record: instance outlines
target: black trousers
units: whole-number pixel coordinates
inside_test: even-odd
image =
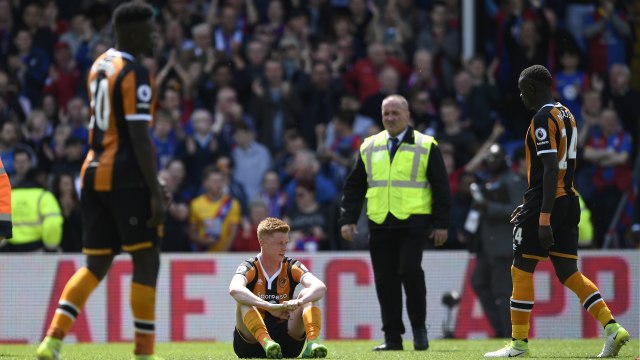
[[[412,327],[420,327],[425,326],[426,318],[426,289],[424,273],[421,266],[424,245],[428,237],[429,230],[424,228],[375,229],[370,230],[370,252],[374,274],[377,296],[380,304],[383,327],[386,341],[399,342],[405,329],[402,319],[402,290],[403,286],[407,297],[406,302],[407,310]]]
[[[480,253],[477,255],[474,269],[471,278],[471,283],[474,290],[480,301],[483,310],[495,332],[495,336],[499,338],[510,337],[511,333],[510,302],[510,298],[512,291],[511,266],[513,260],[511,256],[498,257]]]

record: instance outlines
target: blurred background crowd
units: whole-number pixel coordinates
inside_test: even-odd
[[[511,212],[521,197],[491,193],[493,182],[506,175],[517,190],[527,181],[523,139],[533,113],[526,110],[520,100],[516,82],[521,69],[541,63],[552,71],[555,97],[573,112],[579,127],[576,186],[582,196],[581,247],[637,248],[640,230],[637,170],[640,114],[640,6],[637,1],[483,0],[475,2],[474,56],[462,56],[462,0],[182,0],[152,1],[157,27],[156,57],[144,59],[144,64],[155,76],[157,104],[152,134],[156,147],[159,173],[174,196],[165,227],[163,251],[259,251],[255,228],[265,216],[284,217],[292,227],[291,250],[312,251],[367,248],[366,217],[354,242],[341,240],[336,222],[343,182],[365,137],[382,130],[380,105],[386,95],[398,93],[408,98],[414,128],[436,138],[443,153],[454,197],[448,249],[476,249],[496,225],[508,223],[508,215],[494,216],[496,203]],[[114,44],[110,16],[118,1],[0,0],[0,155],[14,187],[25,181],[35,181],[56,195],[64,220],[60,248],[66,252],[80,252],[82,230],[78,176],[87,148],[89,115],[86,75],[94,59]],[[510,229],[497,241],[511,243]]]

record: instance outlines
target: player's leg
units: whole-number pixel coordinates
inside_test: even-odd
[[[407,229],[401,240],[397,240],[400,244],[399,262],[397,271],[403,286],[406,296],[406,306],[409,319],[411,324],[415,350],[427,350],[429,346],[426,325],[426,286],[424,272],[422,268],[423,249],[429,235],[428,229],[416,228],[418,229]]]
[[[130,291],[130,302],[134,323],[134,356],[138,359],[159,359],[154,355],[155,333],[155,317],[156,285],[160,264],[160,260],[158,244],[158,229],[147,227],[146,222],[151,217],[150,205],[150,196],[147,188],[124,188],[112,190],[109,209],[116,223],[119,237],[122,241],[122,250],[130,253],[133,265],[133,274]]]
[[[533,274],[539,260],[545,259],[548,255],[547,250],[543,249],[538,240],[538,221],[537,216],[533,216],[522,224],[514,227],[514,259],[511,268],[511,275],[513,287],[510,302],[511,324],[511,334],[512,340],[505,348],[492,352],[486,353],[483,357],[492,358],[527,356],[529,352],[528,347],[528,336],[530,325],[530,317],[534,302],[534,291]]]
[[[554,238],[560,239],[550,252],[552,262],[557,276],[561,283],[574,292],[587,312],[595,319],[599,321],[605,330],[605,344],[599,357],[605,357],[616,356],[621,348],[630,338],[629,333],[616,322],[600,293],[598,287],[578,270],[577,263],[578,225],[580,212],[578,199],[573,197],[566,197],[567,209],[567,216],[563,224],[558,224],[554,230]]]
[[[69,280],[65,286],[46,336],[36,351],[37,359],[57,359],[62,340],[68,332],[91,294],[107,273],[110,267],[119,244],[115,224],[109,213],[105,211],[104,202],[105,194],[98,193],[91,190],[85,189],[82,195],[81,203],[83,211],[83,252],[87,254],[85,267],[80,268]]]
[[[326,346],[319,343],[319,337],[321,329],[321,312],[317,302],[306,303],[303,307],[291,313],[291,316],[288,322],[288,333],[291,338],[295,340],[303,339],[307,339],[307,345],[302,355],[303,358],[324,358],[327,354],[327,350]],[[298,298],[302,297],[305,293],[307,289],[303,289],[298,295]]]
[[[87,256],[87,266],[79,269],[69,280],[65,286],[46,336],[38,348],[36,352],[38,359],[58,359],[60,349],[64,338],[72,326],[89,297],[107,273],[113,259],[113,255],[106,255],[102,256]]]
[[[376,291],[377,296],[380,306],[385,343],[373,349],[374,351],[383,350],[402,350],[402,340],[401,336],[405,331],[402,319],[402,284],[397,270],[399,266],[399,256],[398,233],[382,229],[376,229],[370,232],[370,253],[374,275]]]
[[[135,345],[134,352],[135,356],[150,356],[154,354],[155,332],[155,317],[156,285],[160,262],[159,250],[155,245],[154,247],[142,249],[131,253],[133,265],[133,274],[130,292],[130,304],[133,316],[134,324],[134,341]]]
[[[264,354],[266,354],[267,358],[278,358],[282,357],[282,350],[280,345],[272,339],[262,316],[258,309],[252,306],[243,305],[238,303],[237,305],[236,318],[236,329],[246,342],[250,343],[256,341],[264,350]]]

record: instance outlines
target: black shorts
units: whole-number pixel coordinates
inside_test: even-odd
[[[267,329],[273,340],[281,346],[282,352],[284,358],[295,358],[299,356],[303,349],[306,339],[306,335],[303,335],[302,340],[297,340],[291,337],[288,333],[288,324],[287,320],[282,322],[267,322]],[[234,329],[233,342],[234,353],[240,358],[266,358],[266,354],[259,342],[251,343],[246,341],[236,328]]]
[[[513,230],[513,243],[514,257],[532,258],[539,260],[545,260],[549,255],[568,258],[577,259],[578,237],[578,226],[580,219],[580,207],[578,197],[571,195],[556,198],[550,219],[554,237],[554,245],[548,250],[543,248],[540,243],[538,238],[539,216],[531,216],[518,226],[515,226]]]
[[[96,191],[92,189],[82,189],[81,204],[83,223],[83,252],[88,255],[97,255],[118,254],[121,250],[131,252],[156,246],[158,242],[158,228],[149,228],[146,224],[151,215],[149,190],[145,188],[123,188],[110,191]]]

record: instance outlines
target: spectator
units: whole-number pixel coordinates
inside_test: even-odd
[[[295,205],[285,213],[285,220],[291,227],[289,251],[297,251],[314,252],[318,250],[329,250],[329,246],[327,237],[329,224],[328,223],[329,216],[328,209],[320,205],[316,200],[315,182],[311,179],[306,179],[298,181],[295,190]]]
[[[313,64],[311,71],[310,82],[308,86],[302,86],[300,89],[302,105],[307,111],[305,119],[301,124],[301,132],[308,145],[313,148],[317,147],[316,132],[318,126],[325,126],[329,123],[339,107],[339,97],[341,90],[341,85],[331,75],[331,70],[328,63],[318,62]]]
[[[86,103],[80,97],[73,97],[66,105],[66,111],[60,120],[63,123],[71,126],[71,135],[83,141],[84,144],[88,143],[88,120],[90,119],[89,110]]]
[[[239,91],[242,99],[248,99],[251,93],[251,88],[254,81],[262,77],[265,62],[267,58],[268,51],[266,46],[261,42],[253,39],[248,41],[245,51],[246,63],[244,61],[238,65],[237,63],[235,77],[239,86]]]
[[[80,71],[77,68],[70,48],[68,44],[63,42],[58,42],[54,47],[54,63],[50,67],[43,91],[45,94],[49,93],[54,95],[59,104],[67,104],[78,92],[81,79]]]
[[[441,100],[443,94],[443,90],[441,86],[441,82],[434,73],[433,64],[433,55],[428,49],[418,49],[413,56],[413,68],[407,82],[408,88],[412,91],[420,91],[418,90],[428,91],[430,96],[436,104]]]
[[[68,30],[62,34],[59,38],[59,42],[65,43],[69,46],[72,56],[76,54],[81,44],[84,39],[85,31],[85,25],[87,21],[85,14],[81,13],[76,13],[71,17]]]
[[[198,189],[201,183],[202,170],[208,165],[214,163],[219,155],[219,148],[218,143],[212,130],[212,118],[210,112],[203,109],[198,109],[192,114],[191,123],[193,127],[194,133],[186,137],[178,146],[176,153],[176,157],[180,158],[185,164],[187,177],[184,184],[189,188]]]
[[[9,174],[14,174],[13,159],[13,154],[17,144],[20,142],[20,137],[19,126],[17,123],[10,121],[6,121],[0,125],[0,155],[5,171]]]
[[[230,58],[242,48],[244,40],[244,36],[241,28],[238,27],[238,13],[232,6],[224,6],[221,11],[218,21],[219,25],[214,31],[214,39],[215,49]]]
[[[364,101],[369,96],[379,90],[380,86],[378,76],[386,66],[390,66],[394,68],[402,79],[406,79],[409,75],[410,71],[409,67],[398,60],[394,58],[388,58],[385,53],[384,44],[376,42],[369,45],[367,52],[367,58],[358,61],[349,72],[346,73],[343,78],[345,91],[357,93],[360,101]],[[355,0],[351,2],[362,1],[360,0]]]
[[[188,238],[189,218],[189,202],[181,192],[178,186],[180,185],[180,177],[168,170],[160,170],[158,176],[164,181],[166,190],[171,196],[171,202],[168,208],[167,215],[165,220],[161,246],[162,252],[186,252],[191,251],[191,245]],[[175,170],[175,165],[172,170]]]
[[[436,108],[431,99],[429,92],[425,90],[416,90],[410,98],[410,109],[412,117],[412,121],[415,127],[418,131],[431,136],[434,136],[438,130],[438,122]]]
[[[57,36],[48,26],[44,26],[47,20],[44,16],[42,5],[38,2],[32,2],[26,4],[22,11],[22,28],[30,33],[33,40],[33,47],[44,50],[47,54],[51,54],[54,44],[56,44]],[[55,2],[52,3],[55,7]]]
[[[33,46],[33,39],[32,34],[27,30],[23,29],[17,31],[15,35],[14,42],[17,52],[9,56],[9,70],[14,74],[20,86],[20,95],[25,97],[29,102],[31,106],[40,106],[41,94],[46,79],[49,66],[49,58],[47,54],[44,50]]]
[[[224,192],[229,194],[239,202],[243,216],[248,216],[249,207],[248,206],[249,202],[247,194],[243,184],[239,182],[233,177],[234,169],[234,164],[231,158],[227,156],[220,156],[216,161],[215,168],[223,174],[224,178]]]
[[[617,113],[613,110],[607,109],[602,112],[599,125],[600,129],[599,133],[591,136],[584,150],[584,159],[591,162],[595,165],[595,174],[593,181],[595,188],[592,209],[592,219],[594,227],[594,243],[597,248],[602,248],[618,205],[622,196],[631,186],[631,167],[629,159],[632,148],[630,135],[620,127]],[[623,238],[624,231],[620,231],[615,224],[612,228],[620,233],[619,239]],[[622,242],[611,246],[623,247]]]
[[[268,217],[282,218],[285,208],[287,202],[287,194],[281,190],[280,181],[280,177],[276,171],[269,171],[264,174],[262,181],[262,190],[259,196],[262,201],[266,204]]]
[[[362,106],[362,113],[366,116],[372,118],[377,125],[382,126],[382,114],[380,110],[383,99],[392,94],[399,94],[403,93],[403,89],[400,88],[400,80],[398,72],[392,66],[385,66],[380,72],[378,76],[379,87],[377,91],[366,98]]]
[[[260,245],[257,236],[257,228],[259,223],[268,217],[268,211],[267,206],[263,201],[258,199],[251,202],[249,206],[249,217],[243,219],[242,224],[239,229],[238,234],[233,244],[232,251],[239,252],[253,252],[260,251]]]
[[[257,198],[261,190],[261,183],[264,175],[271,166],[272,162],[270,153],[265,146],[255,141],[255,133],[245,125],[235,127],[234,138],[237,145],[232,152],[232,157],[234,164],[236,164],[233,174],[234,180],[241,184],[247,194],[247,199],[250,202]]]
[[[157,169],[161,170],[165,169],[170,160],[175,156],[177,150],[178,142],[177,138],[173,129],[173,122],[170,115],[165,111],[157,111],[154,117],[154,124],[152,132],[152,139],[156,147]]]
[[[13,153],[13,165],[14,171],[10,178],[10,182],[12,187],[16,187],[20,183],[25,180],[30,170],[36,166],[36,162],[33,154],[31,149],[21,144],[18,145]]]
[[[302,117],[302,110],[300,102],[291,84],[285,81],[282,64],[279,60],[271,59],[265,63],[264,81],[254,80],[252,87],[253,94],[250,113],[258,126],[258,141],[268,147],[273,155],[284,148],[283,138],[286,130],[297,128]]]
[[[458,39],[460,35],[458,29],[452,26],[448,20],[447,15],[448,12],[447,3],[443,1],[435,1],[431,9],[428,24],[426,24],[418,35],[416,41],[416,48],[429,50],[434,57],[434,70],[436,75],[443,81],[444,89],[449,92],[453,87],[453,76],[459,62],[461,47]]]
[[[493,61],[489,69],[486,68],[484,59],[479,56],[471,58],[467,64],[467,70],[458,74],[454,82],[454,86],[456,89],[457,100],[463,104],[465,116],[471,121],[471,128],[477,136],[479,141],[485,141],[490,135],[497,116],[496,110],[500,108],[501,97],[499,89],[496,85],[493,72],[497,66],[497,61]],[[466,87],[467,75],[469,76],[470,86],[466,95],[462,95],[465,90],[457,90]]]
[[[354,163],[355,156],[359,151],[362,140],[359,136],[353,134],[353,123],[354,117],[352,112],[342,111],[337,113],[332,122],[334,129],[334,136],[332,142],[327,144],[321,143],[318,148],[318,153],[321,159],[329,168],[328,173],[332,175],[337,184],[342,184],[348,172]]]
[[[612,66],[610,70],[609,83],[609,88],[605,89],[604,98],[604,103],[606,107],[613,107],[617,113],[622,122],[623,129],[631,135],[633,149],[630,154],[632,159],[635,159],[640,148],[640,107],[637,105],[640,104],[640,92],[631,88],[630,84],[631,78],[631,72],[628,65],[620,63]]]
[[[230,87],[223,87],[218,91],[215,105],[214,116],[214,122],[212,126],[212,130],[216,135],[219,144],[220,152],[225,155],[230,154],[235,145],[235,141],[233,135],[235,128],[240,127],[246,127],[254,131],[255,127],[253,119],[249,115],[245,114],[244,110],[239,103],[235,90]]]
[[[594,12],[590,16],[586,16],[586,20],[584,24],[583,33],[588,42],[589,71],[604,74],[610,69],[613,64],[626,62],[627,58],[626,41],[632,38],[632,32],[625,15],[621,12],[617,11],[615,7],[615,0],[599,0]]]
[[[440,141],[444,141],[452,144],[455,149],[455,164],[456,168],[460,167],[468,162],[472,158],[476,151],[477,144],[475,135],[470,130],[463,128],[459,106],[453,99],[446,99],[441,103],[440,114],[443,127],[436,137]]]
[[[54,176],[52,183],[52,192],[61,207],[62,215],[64,219],[62,231],[62,238],[60,244],[61,252],[68,253],[78,253],[82,251],[83,244],[82,241],[82,214],[80,206],[80,202],[77,190],[75,186],[75,178],[73,174],[69,173],[59,173]]]
[[[289,201],[288,208],[294,206],[295,192],[299,181],[305,180],[312,180],[315,184],[315,193],[317,202],[323,205],[328,205],[335,200],[337,193],[336,187],[332,181],[319,171],[320,164],[314,153],[308,150],[296,152],[292,166],[293,170],[293,178],[286,184],[285,188]]]
[[[361,105],[357,96],[352,93],[346,93],[340,99],[340,111],[352,112],[354,114],[353,133],[361,138],[365,138],[370,133],[370,129],[374,124],[374,120],[371,118],[361,113]],[[333,142],[333,133],[330,126],[327,130],[327,143]]]
[[[376,14],[373,21],[368,26],[366,37],[368,43],[375,42],[381,42],[387,45],[391,45],[403,50],[406,49],[412,50],[413,44],[413,32],[411,28],[400,15],[398,8],[395,2],[387,2],[383,14]]]
[[[64,142],[64,153],[62,158],[53,163],[51,170],[54,174],[61,173],[70,173],[75,176],[79,176],[81,168],[85,159],[86,152],[85,151],[85,142],[77,137],[71,136]]]
[[[554,92],[554,96],[574,114],[579,114],[581,107],[580,97],[583,92],[588,89],[589,85],[588,76],[584,72],[579,69],[580,57],[579,50],[568,46],[559,57],[560,66],[560,70],[555,73],[553,77],[554,82],[552,88]],[[578,128],[582,126],[582,122],[577,122]],[[576,120],[580,119],[577,116]]]
[[[30,114],[25,125],[23,127],[23,132],[24,138],[23,143],[27,144],[33,151],[36,156],[35,160],[40,166],[46,170],[49,170],[50,165],[47,161],[46,155],[44,153],[44,149],[45,143],[52,133],[52,126],[47,120],[45,113],[41,110],[35,109]]]
[[[6,72],[0,70],[0,123],[3,122],[14,119],[22,121],[26,118],[25,114],[19,99],[18,89],[15,85],[11,83],[9,77]],[[0,69],[2,69],[2,67],[0,63]],[[0,60],[1,63],[4,60]]]
[[[238,227],[241,221],[241,214],[239,202],[229,194],[224,192],[225,180],[224,174],[218,170],[208,168],[203,174],[203,185],[205,193],[192,200],[190,206],[189,235],[194,251],[224,252],[230,250],[234,239],[236,238]]]

